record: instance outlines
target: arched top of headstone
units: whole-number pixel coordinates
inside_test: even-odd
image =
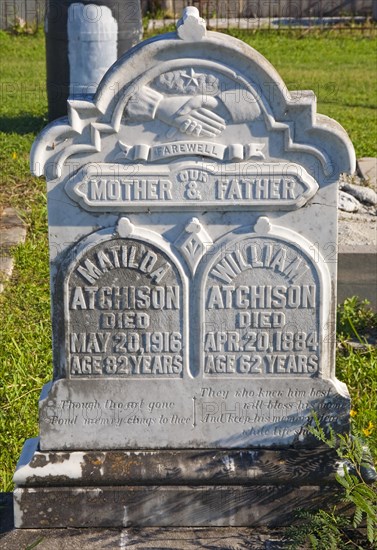
[[[289,91],[273,66],[258,52],[238,39],[220,33],[207,31],[197,9],[192,7],[185,9],[175,32],[156,37],[139,44],[118,60],[105,75],[92,102],[75,100],[68,102],[68,118],[59,119],[46,127],[37,139],[32,149],[31,164],[33,173],[52,180],[72,172],[68,164],[74,162],[76,170],[88,163],[105,161],[123,164],[134,162],[143,164],[183,156],[216,158],[222,162],[238,162],[252,160],[275,162],[289,162],[301,166],[312,175],[320,185],[335,181],[341,172],[353,172],[355,168],[355,156],[352,144],[343,128],[335,121],[316,112],[316,97],[312,91]]]

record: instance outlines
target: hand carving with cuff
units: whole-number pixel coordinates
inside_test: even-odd
[[[168,132],[167,137],[172,138],[175,134],[177,130],[184,134],[202,137],[215,137],[221,134],[226,127],[226,121],[210,109],[215,109],[219,103],[215,97],[209,96],[174,96],[166,97],[160,93],[144,85],[140,90],[133,95],[127,105],[126,113],[133,121],[141,121],[157,119],[173,127]]]

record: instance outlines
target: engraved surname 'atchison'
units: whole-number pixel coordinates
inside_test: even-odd
[[[261,245],[254,243],[247,243],[240,249],[226,253],[224,257],[212,268],[211,273],[212,276],[229,283],[239,274],[249,269],[263,268],[272,270],[285,276],[291,284],[295,282],[303,277],[310,269],[303,259],[298,256],[292,258],[292,251],[278,243],[268,243]]]
[[[123,287],[115,286],[108,286],[102,287],[90,286],[82,287],[78,286],[73,288],[71,292],[70,307],[73,310],[160,310],[164,309],[173,310],[179,309],[180,297],[180,289],[179,285],[169,285],[165,286],[153,286],[155,287],[143,286],[138,287],[132,286]]]
[[[163,279],[170,269],[170,265],[166,263],[161,264],[156,253],[142,245],[117,245],[104,248],[96,252],[94,256],[95,263],[88,258],[83,261],[76,271],[87,281],[92,284],[105,273],[111,270],[119,268],[127,268],[134,269],[149,276],[152,281],[158,283]]]
[[[230,285],[213,285],[208,290],[206,305],[207,309],[234,309],[287,308],[316,308],[316,287],[313,283],[307,285],[293,285],[289,286],[281,285],[242,285],[238,286]]]

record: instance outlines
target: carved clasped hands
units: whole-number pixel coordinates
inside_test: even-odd
[[[126,115],[132,120],[137,121],[158,119],[172,127],[167,134],[170,139],[176,134],[177,130],[184,134],[202,137],[215,137],[221,134],[226,127],[226,121],[212,110],[219,106],[219,102],[215,97],[203,95],[189,96],[165,96],[146,86],[144,86],[130,98],[126,108]]]
[[[196,96],[188,98],[186,95],[180,97],[164,98],[159,105],[157,110],[156,117],[168,124],[174,127],[167,134],[170,138],[174,136],[177,128],[181,133],[201,137],[215,137],[221,134],[226,127],[225,120],[210,109],[215,109],[218,105],[218,100],[211,96]]]

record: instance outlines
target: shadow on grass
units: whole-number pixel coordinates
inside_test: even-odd
[[[41,131],[48,122],[47,117],[47,113],[45,116],[41,116],[33,115],[25,113],[26,114],[21,114],[14,117],[8,116],[0,116],[0,132],[7,133],[5,134],[16,133],[22,135],[32,133],[37,133]]]

